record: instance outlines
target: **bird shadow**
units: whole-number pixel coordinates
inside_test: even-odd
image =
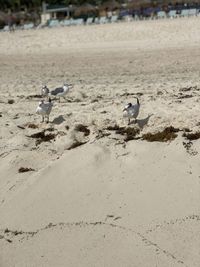
[[[138,119],[135,121],[133,121],[129,124],[138,124],[139,128],[142,129],[143,129],[144,126],[148,124],[150,117],[154,115],[153,114],[149,114],[146,118],[142,119]]]
[[[55,119],[51,122],[53,123],[57,125],[58,125],[62,124],[65,120],[63,116],[61,115],[57,116],[59,117],[53,118]]]
[[[148,124],[150,117],[154,115],[153,114],[149,114],[146,118],[142,119],[137,119],[136,123],[138,124],[139,128],[143,129],[144,126]]]

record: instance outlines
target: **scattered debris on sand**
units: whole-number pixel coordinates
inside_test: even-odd
[[[36,95],[30,95],[26,97],[26,99],[39,98],[39,99],[43,98],[43,96],[38,94],[34,94]]]
[[[183,142],[183,146],[185,147],[187,153],[193,156],[197,155],[199,153],[197,151],[192,148],[193,144],[191,141],[185,141],[187,142]]]
[[[21,125],[17,125],[17,127],[24,130],[26,128],[36,129],[40,127],[39,126],[33,123],[28,123]]]
[[[9,99],[8,102],[8,104],[12,104],[16,102],[12,99]]]
[[[65,127],[66,130],[69,130],[70,128],[67,124]]]
[[[141,92],[133,93],[126,92],[122,94],[120,94],[121,97],[126,96],[126,97],[129,96],[136,96],[134,95],[141,97],[139,96],[145,95]]]
[[[31,171],[35,171],[35,169],[31,168],[24,167],[20,167],[18,170],[19,173],[22,173]]]
[[[193,90],[194,91],[195,90],[199,90],[197,86],[187,86],[189,87],[184,87],[179,89],[179,91],[183,92],[187,92]]]
[[[53,127],[49,127],[45,129],[46,131],[51,132],[55,131],[55,128]]]
[[[181,93],[179,93],[178,98],[179,99],[192,98],[193,96],[194,95],[185,94],[185,95]]]
[[[17,126],[18,128],[24,130],[26,128],[24,126],[18,125]]]

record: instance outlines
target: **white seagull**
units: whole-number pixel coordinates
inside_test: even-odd
[[[72,84],[66,84],[66,83],[61,87],[59,87],[51,91],[50,94],[54,96],[58,96],[59,98],[59,103],[60,101],[60,97],[65,97],[65,96],[73,86]]]
[[[136,96],[135,98],[137,99],[137,103],[135,104],[129,103],[124,107],[123,112],[123,116],[128,118],[128,126],[130,123],[131,118],[134,118],[136,123],[137,120],[136,119],[139,113],[140,107],[140,103],[138,98]]]
[[[43,96],[48,96],[49,92],[49,90],[47,86],[45,84],[43,87],[42,85],[41,94]]]
[[[49,98],[48,102],[44,102],[44,100],[42,100],[40,101],[38,106],[36,110],[36,113],[42,116],[42,122],[44,122],[44,118],[46,117],[47,118],[47,122],[49,122],[49,116],[51,112],[53,104],[51,101],[51,98]]]

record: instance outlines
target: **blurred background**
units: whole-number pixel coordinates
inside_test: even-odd
[[[44,1],[40,0],[0,0],[0,29],[6,30],[23,29],[29,29],[37,27],[50,27],[67,26],[85,24],[99,24],[113,22],[149,19],[170,18],[174,18],[192,16],[198,16],[200,8],[200,0],[185,0],[187,1],[179,0],[119,0],[53,0]]]

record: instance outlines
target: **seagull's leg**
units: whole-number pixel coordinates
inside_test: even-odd
[[[130,118],[128,118],[128,125],[130,125]]]
[[[44,120],[44,116],[42,116],[42,121],[41,121],[43,124]]]
[[[49,115],[47,115],[47,123],[49,123]]]
[[[59,104],[60,102],[60,96],[59,98]]]

